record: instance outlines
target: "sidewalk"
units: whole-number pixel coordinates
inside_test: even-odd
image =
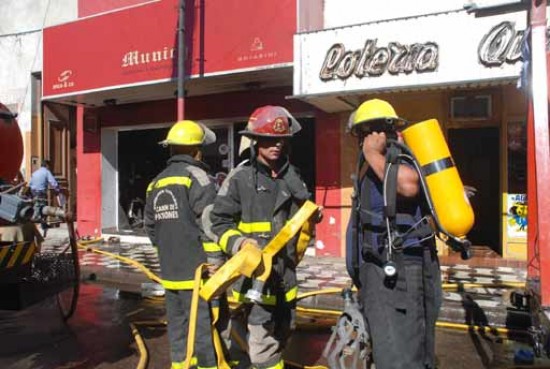
[[[473,323],[498,327],[524,325],[524,317],[511,319],[508,302],[510,289],[491,287],[489,288],[477,288],[469,289],[465,292],[444,292],[442,309],[440,316],[441,320],[459,323]],[[443,283],[482,283],[487,284],[507,282],[524,282],[526,277],[526,262],[505,260],[490,250],[483,248],[474,248],[472,259],[465,261],[460,259],[459,255],[454,254],[440,258]],[[115,285],[119,288],[139,293],[143,282],[149,282],[146,276],[136,268],[104,255],[81,251],[80,256],[82,278]],[[299,293],[336,288],[341,289],[351,286],[351,281],[347,273],[344,258],[305,256],[297,270]],[[90,246],[136,260],[156,274],[161,273],[156,250],[151,244],[103,243]],[[339,294],[323,294],[301,300],[300,305],[314,308],[339,309],[343,308],[343,301]],[[48,236],[48,241],[44,247],[55,249],[62,239],[66,237],[62,230],[53,229]]]

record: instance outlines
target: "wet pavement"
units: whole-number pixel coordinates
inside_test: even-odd
[[[145,342],[149,355],[149,368],[169,368],[169,353],[165,327],[160,323],[165,319],[162,299],[141,299],[142,284],[149,280],[134,268],[107,257],[83,251],[80,255],[83,283],[76,313],[66,325],[62,320],[54,299],[49,299],[21,311],[0,311],[0,368],[28,369],[71,368],[135,368],[139,360],[139,352],[130,329],[130,322],[148,321],[156,324],[138,325]],[[452,330],[439,328],[436,346],[439,368],[513,368],[513,353],[520,348],[531,349],[527,340],[509,341],[504,337],[470,331]],[[496,327],[503,326],[525,330],[529,324],[521,313],[509,307],[507,301],[509,290],[496,287],[446,293],[441,317],[441,321],[460,322]],[[313,317],[301,313],[298,330],[294,333],[285,356],[288,360],[306,365],[325,364],[321,354],[336,318],[329,314]],[[471,261],[464,263],[451,257],[442,268],[445,280],[456,282],[485,282],[520,281],[525,278],[525,269],[521,264],[503,265]],[[350,284],[343,259],[305,257],[298,271],[300,293],[329,289],[338,290]],[[106,244],[93,245],[139,261],[158,274],[158,263],[155,250],[148,244]],[[317,295],[300,300],[300,308],[340,310],[343,305],[342,298],[337,293]],[[45,249],[55,250],[60,239],[51,238]],[[550,367],[550,361],[537,359],[537,367]],[[521,318],[510,318],[515,314]]]
[[[19,312],[1,312],[0,317],[0,368],[26,369],[113,368],[135,368],[139,360],[139,352],[131,333],[129,322],[158,322],[159,324],[138,325],[139,330],[144,339],[149,355],[149,368],[169,368],[167,332],[161,323],[164,318],[164,309],[161,300],[143,299],[134,294],[123,293],[119,290],[85,282],[81,290],[81,296],[76,314],[65,324],[58,313],[54,299],[49,299]],[[436,348],[439,368],[459,369],[494,368],[513,368],[513,350],[528,348],[528,344],[508,341],[495,336],[447,329],[438,329]],[[325,364],[321,354],[330,334],[329,321],[323,321],[316,329],[303,326],[293,334],[284,358],[304,365]],[[538,359],[537,367],[550,367],[550,362]]]
[[[11,312],[1,311],[0,316],[0,368],[26,369],[113,368],[135,368],[140,358],[129,324],[130,320],[141,320],[145,317],[149,320],[162,320],[164,313],[162,304],[128,295],[123,297],[118,290],[92,284],[83,284],[76,313],[67,323],[63,322],[53,297],[21,311]],[[168,368],[170,364],[165,327],[139,327],[146,342],[151,360],[150,368]]]

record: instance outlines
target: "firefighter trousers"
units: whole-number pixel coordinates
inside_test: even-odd
[[[165,297],[168,325],[168,333],[170,344],[172,366],[177,367],[186,360],[187,340],[189,325],[189,318],[192,296],[192,290],[166,290]],[[212,336],[210,308],[207,302],[199,298],[198,314],[196,323],[195,354],[198,368],[215,368],[217,365],[215,350],[213,345]]]
[[[373,359],[377,369],[418,369],[435,368],[435,326],[442,300],[441,281],[439,263],[436,252],[433,248],[417,248],[414,255],[407,255],[407,250],[392,257],[397,266],[397,278],[388,279],[384,274],[381,263],[368,260],[361,266],[360,273],[361,286],[360,297],[363,313],[370,331],[373,349]]]
[[[286,345],[286,343],[295,325],[295,303],[282,302],[274,306],[259,304],[247,304],[246,309],[247,315],[248,341],[250,361],[255,368],[262,369],[282,369],[284,366],[282,358],[282,353]]]

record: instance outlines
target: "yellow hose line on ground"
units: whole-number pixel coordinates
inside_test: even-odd
[[[442,283],[443,290],[457,289],[474,288],[524,288],[526,284],[523,282],[494,282],[490,283]]]
[[[103,238],[100,237],[98,238],[87,240],[81,240],[77,242],[82,245],[87,245],[92,244],[99,243],[103,241]]]
[[[148,358],[148,353],[142,337],[141,336],[138,329],[137,328],[133,323],[130,323],[131,330],[139,350],[140,356],[138,364],[135,369],[143,369],[147,368]]]
[[[297,301],[310,297],[318,295],[327,294],[335,294],[342,293],[343,289],[344,288],[329,288],[327,289],[310,291],[310,292],[303,293],[298,295],[296,299]],[[352,291],[356,291],[358,290],[354,287],[353,286]]]
[[[464,330],[471,330],[495,334],[495,333],[505,335],[526,335],[530,332],[519,330],[515,330],[506,328],[474,325],[465,324],[457,323],[453,323],[441,321],[436,321],[436,327],[445,328],[457,329]],[[338,310],[332,310],[316,309],[301,307],[299,306],[295,309],[299,312],[312,314],[313,316],[318,315],[322,317],[327,317],[327,315],[333,317],[339,317],[343,312]]]
[[[138,268],[149,278],[155,282],[160,283],[161,279],[142,264],[132,259],[128,258],[112,253],[87,246],[87,245],[100,242],[102,238],[78,242],[78,247],[88,251],[104,255],[111,257]],[[483,332],[495,334],[508,335],[512,334],[523,335],[530,334],[526,331],[514,330],[504,328],[473,325],[436,321],[436,327],[472,331]],[[442,283],[442,289],[447,290],[473,288],[521,288],[525,287],[525,282],[505,282],[501,283]],[[145,321],[130,323],[131,328],[140,352],[140,359],[137,369],[145,369],[147,364],[148,356],[146,348],[142,339],[135,325],[165,325],[165,322]],[[295,309],[299,312],[315,315],[338,317],[343,313],[338,310],[306,308],[299,306]],[[332,288],[328,289],[311,291],[298,295],[297,300],[301,300],[309,297],[326,294],[334,294],[342,292],[342,288]],[[295,363],[289,362],[290,365],[305,369],[328,369],[323,366],[302,366]],[[194,337],[195,333],[193,329],[189,336]]]
[[[125,257],[109,252],[83,245],[79,242],[77,247],[96,253],[109,256],[119,260],[125,263],[136,267],[142,271],[147,277],[156,282],[160,284],[161,283],[161,279],[142,264],[132,259]]]

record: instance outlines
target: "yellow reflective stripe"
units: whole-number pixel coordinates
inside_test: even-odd
[[[230,229],[227,231],[221,236],[219,244],[222,250],[226,252],[227,252],[227,245],[229,237],[234,236],[242,236],[242,233],[238,231],[233,229]]]
[[[288,302],[295,300],[297,298],[298,290],[298,286],[294,287],[285,293],[285,300]]]
[[[281,359],[278,363],[272,366],[266,367],[266,369],[284,369],[285,365],[284,367],[284,361],[282,360]]]
[[[205,252],[217,252],[222,251],[221,247],[216,243],[212,242],[203,242],[203,248]]]
[[[182,176],[176,176],[172,177],[167,177],[160,179],[159,180],[155,182],[150,184],[147,189],[147,193],[154,189],[157,189],[165,187],[171,185],[182,185],[188,187],[190,187],[192,181],[190,177]]]
[[[271,232],[271,222],[240,222],[238,226],[238,229],[244,233],[264,233]]]
[[[277,301],[275,295],[262,294],[262,304],[269,305],[275,305]],[[297,296],[298,291],[298,287],[294,287],[285,293],[285,300],[288,302],[295,300]],[[242,302],[246,302],[245,294],[243,294],[237,291],[233,290],[233,296],[237,301]]]
[[[166,289],[179,290],[192,290],[194,286],[194,280],[178,281],[171,281],[162,279],[161,282],[162,286]],[[201,286],[203,283],[203,281],[201,281]]]
[[[171,369],[184,369],[185,367],[185,361],[181,362],[172,362],[171,365]],[[197,364],[197,359],[194,355],[191,360],[191,362],[189,366],[196,366]]]
[[[23,265],[29,262],[31,258],[34,254],[36,250],[36,246],[35,246],[34,242],[30,244],[28,249],[21,263]]]
[[[7,268],[9,268],[13,267],[19,256],[23,248],[24,243],[20,243],[15,246],[15,251],[12,255],[10,260],[7,265]]]
[[[197,369],[215,369],[218,367],[216,366],[206,367],[197,365]]]

